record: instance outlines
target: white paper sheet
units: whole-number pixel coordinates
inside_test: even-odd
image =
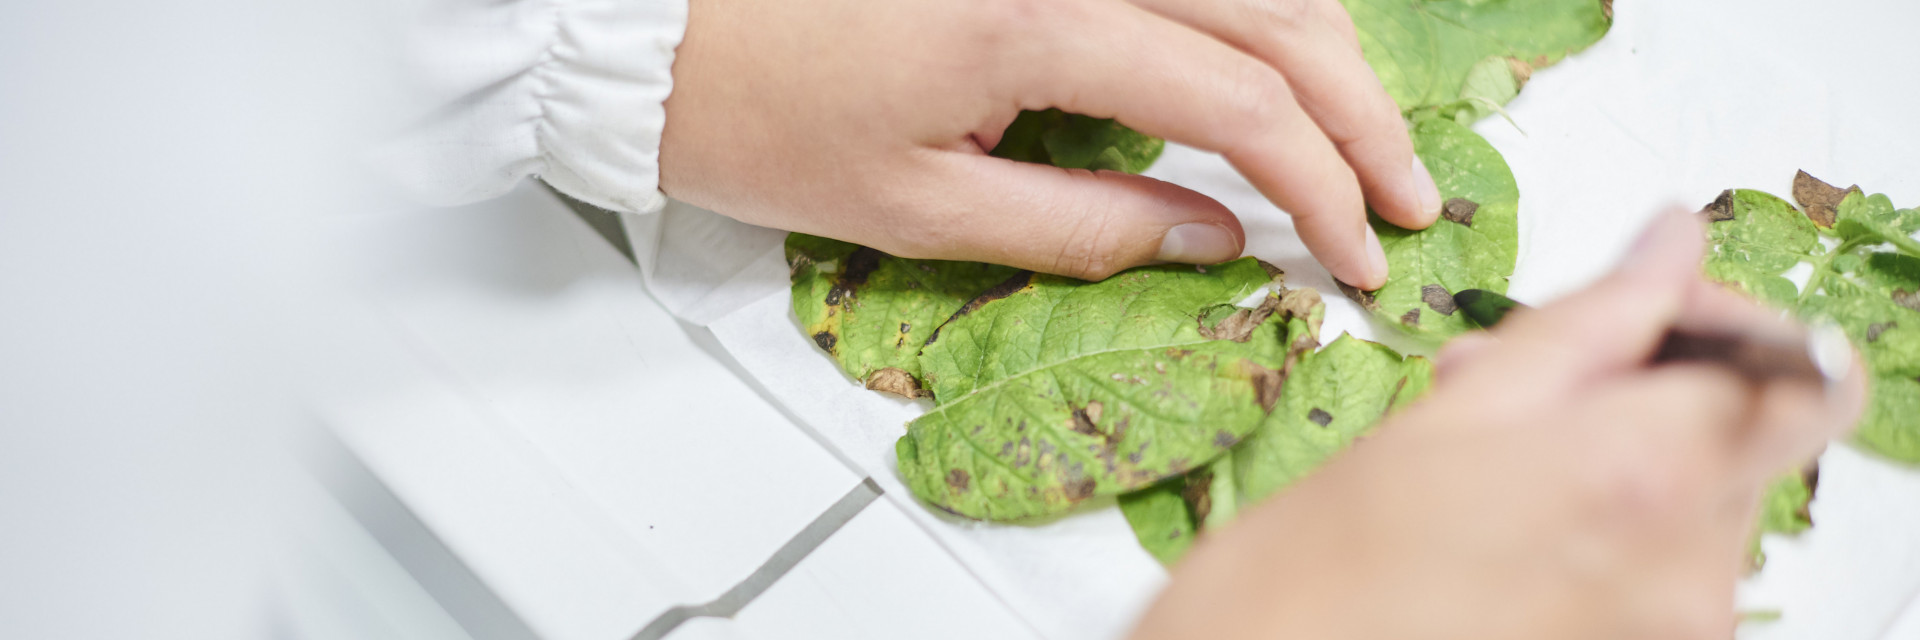
[[[1521,260],[1511,288],[1515,297],[1538,304],[1576,289],[1609,269],[1645,220],[1669,203],[1696,208],[1728,186],[1786,192],[1795,169],[1891,195],[1897,203],[1920,204],[1920,123],[1911,113],[1920,98],[1910,61],[1920,60],[1920,41],[1909,32],[1920,20],[1920,5],[1860,1],[1819,3],[1765,0],[1757,2],[1618,2],[1614,30],[1595,48],[1539,73],[1507,110],[1519,127],[1496,116],[1476,126],[1510,163],[1521,188]],[[1052,639],[1119,637],[1165,576],[1134,543],[1116,509],[1095,507],[1038,527],[961,522],[915,506],[893,471],[892,444],[919,407],[859,389],[801,335],[788,307],[776,236],[729,222],[679,220],[713,215],[682,208],[657,221],[633,221],[663,231],[634,239],[657,296],[689,301],[687,316],[705,323],[777,400],[884,486],[892,498],[1042,634]],[[1746,606],[1785,608],[1781,622],[1743,628],[1744,637],[1890,640],[1920,625],[1894,622],[1903,610],[1920,610],[1920,574],[1909,559],[1920,553],[1920,474],[1837,448],[1826,456],[1827,474],[1813,511],[1820,524],[1803,540],[1768,542],[1770,568],[1742,592]],[[1225,203],[1247,223],[1250,253],[1285,267],[1291,285],[1332,290],[1332,282],[1292,235],[1290,222],[1217,157],[1172,144],[1149,175],[1194,188]],[[1400,342],[1367,324],[1356,306],[1332,294],[1325,331]],[[717,265],[711,257],[728,250],[734,262]]]

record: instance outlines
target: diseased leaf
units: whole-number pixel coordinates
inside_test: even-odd
[[[1786,201],[1762,192],[1749,190],[1728,190],[1706,208],[1708,237],[1711,244],[1705,267],[1707,275],[1715,280],[1734,285],[1759,300],[1778,305],[1791,305],[1798,295],[1797,287],[1782,275],[1801,262],[1811,260],[1824,253],[1815,224]]]
[[[1867,195],[1856,188],[1836,189],[1801,172],[1795,179],[1795,197],[1811,207],[1833,203],[1832,228],[1823,230],[1815,221],[1826,214],[1799,211],[1786,201],[1757,191],[1736,190],[1725,193],[1705,210],[1712,247],[1705,264],[1709,276],[1737,287],[1770,304],[1791,311],[1809,323],[1832,323],[1841,327],[1864,358],[1871,385],[1868,404],[1852,438],[1862,449],[1893,460],[1920,465],[1920,388],[1920,246],[1910,236],[1920,225],[1913,210],[1897,210],[1884,195]],[[1782,275],[1803,261],[1812,267],[1805,287],[1797,287]],[[1819,242],[1822,232],[1840,240],[1830,251]]]
[[[996,157],[1076,169],[1107,170],[1135,173],[1146,171],[1164,150],[1164,141],[1135,131],[1111,119],[1096,118],[1049,109],[1042,111],[1025,111],[1018,115],[990,154]]]
[[[1498,99],[1501,105],[1513,95],[1484,87],[1489,60],[1513,60],[1525,66],[1524,73],[1508,73],[1518,77],[1550,65],[1598,41],[1611,25],[1610,0],[1342,0],[1357,30],[1365,57],[1397,104],[1406,111],[1452,105],[1467,97]]]
[[[1273,312],[1240,342],[1203,335],[1238,315],[1208,313],[1258,292],[1274,276],[1256,260],[1245,259],[1200,270],[1189,266],[1140,267],[1095,284],[1054,276],[1036,276],[1024,287],[955,315],[922,350],[923,379],[940,405],[912,423],[897,447],[901,473],[916,495],[938,507],[969,517],[1008,520],[1061,512],[1090,497],[1124,493],[1188,472],[1225,453],[1270,412],[1296,341],[1307,334],[1315,318]],[[1284,298],[1261,307],[1286,309]]]
[[[1451,313],[1451,294],[1466,289],[1482,289],[1504,293],[1516,263],[1519,190],[1505,161],[1485,140],[1458,122],[1438,118],[1422,118],[1415,123],[1412,134],[1416,152],[1433,174],[1445,203],[1442,218],[1423,231],[1406,230],[1374,217],[1370,220],[1385,250],[1392,275],[1381,289],[1367,294],[1344,286],[1342,290],[1368,310],[1413,335],[1435,342],[1475,328],[1463,315]]]
[[[1432,366],[1424,357],[1403,357],[1388,347],[1344,335],[1322,350],[1302,355],[1283,387],[1274,412],[1229,455],[1192,474],[1183,482],[1163,483],[1122,498],[1121,507],[1138,537],[1161,562],[1169,565],[1178,559],[1197,533],[1226,523],[1239,510],[1268,497],[1310,473],[1374,427],[1383,417],[1423,395],[1432,380]],[[1213,479],[1204,492],[1195,493],[1192,479],[1207,476]],[[1172,512],[1176,496],[1185,513]]]
[[[1424,394],[1432,379],[1432,365],[1425,357],[1404,357],[1388,346],[1343,335],[1327,347],[1303,358],[1283,389],[1278,408],[1232,455],[1239,502],[1243,506],[1263,499],[1298,480],[1376,426],[1387,414]]]
[[[902,259],[845,242],[801,234],[789,234],[785,251],[791,268],[793,308],[806,334],[821,348],[833,356],[843,370],[870,388],[915,398],[920,370],[917,353],[934,329],[973,298],[1023,272],[1011,268],[977,263]]]
[[[1765,565],[1765,557],[1759,546],[1759,537],[1764,534],[1795,535],[1813,526],[1809,510],[1815,486],[1812,479],[1817,477],[1813,467],[1807,471],[1783,474],[1770,483],[1763,494],[1756,534],[1750,544],[1750,549],[1753,559],[1753,568],[1757,570]]]

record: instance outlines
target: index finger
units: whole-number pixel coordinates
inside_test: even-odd
[[[1366,290],[1384,285],[1388,267],[1366,220],[1364,199],[1356,176],[1334,144],[1303,109],[1285,78],[1272,67],[1207,35],[1130,4],[1067,0],[1043,3],[1046,11],[1058,13],[1032,24],[1046,58],[1055,63],[1030,67],[1014,88],[1026,109],[1052,107],[1096,117],[1113,117],[1133,129],[1223,155],[1267,198],[1294,217],[1296,229],[1311,252],[1338,279]]]

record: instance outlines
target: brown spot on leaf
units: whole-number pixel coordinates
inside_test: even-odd
[[[1335,282],[1344,295],[1370,312],[1376,312],[1380,310],[1380,306],[1377,301],[1373,292],[1364,291],[1343,282]]]
[[[1070,500],[1077,501],[1083,500],[1094,495],[1097,485],[1094,479],[1082,476],[1068,481],[1062,486],[1066,495]]]
[[[1281,304],[1281,298],[1270,294],[1259,306],[1253,309],[1238,309],[1212,326],[1207,325],[1204,315],[1196,320],[1199,324],[1199,333],[1204,337],[1216,340],[1229,340],[1234,342],[1243,343],[1249,339],[1254,329],[1267,320]]]
[[[1284,282],[1285,271],[1277,266],[1265,261],[1256,258],[1257,263],[1268,275],[1271,281]]]
[[[1709,223],[1716,223],[1735,219],[1733,205],[1734,191],[1730,189],[1723,191],[1700,212],[1705,215]]]
[[[1285,374],[1281,371],[1268,368],[1248,360],[1243,363],[1249,370],[1249,379],[1254,388],[1256,401],[1266,413],[1271,413],[1277,401],[1285,380]]]
[[[1394,408],[1398,402],[1399,396],[1408,384],[1408,377],[1403,377],[1398,380],[1395,386],[1394,390],[1388,399],[1383,410],[1383,415]]]
[[[1835,187],[1801,170],[1795,176],[1792,188],[1792,194],[1795,200],[1803,209],[1807,217],[1820,227],[1830,228],[1834,225],[1837,214],[1837,206],[1842,202],[1849,192],[1860,192],[1858,185],[1843,189]]]
[[[1283,313],[1285,318],[1311,319],[1313,310],[1322,305],[1322,299],[1318,290],[1311,288],[1302,288],[1283,291],[1280,297],[1279,310]]]
[[[1887,330],[1897,326],[1897,322],[1888,321],[1890,322],[1873,323],[1867,328],[1866,338],[1869,343],[1876,342],[1882,333]]]
[[[1604,17],[1610,21],[1613,19],[1613,6],[1614,0],[1601,0],[1601,4]]]
[[[1802,470],[1802,479],[1808,488],[1810,495],[1816,493],[1819,485],[1820,467],[1817,458],[1810,462]]]
[[[1452,294],[1443,286],[1436,283],[1422,286],[1422,301],[1432,310],[1446,316],[1450,316],[1458,309]]]
[[[1516,84],[1516,88],[1524,87],[1530,79],[1531,75],[1534,71],[1534,67],[1519,59],[1509,57],[1508,61],[1510,72]]]
[[[1072,430],[1083,435],[1102,435],[1097,423],[1103,411],[1103,404],[1097,401],[1087,403],[1085,407],[1074,407],[1071,412]]]
[[[966,470],[955,468],[950,470],[946,478],[947,485],[956,493],[968,491],[970,484],[970,475]]]
[[[903,334],[910,333],[911,329],[911,324],[903,322],[899,326],[899,332]]]
[[[815,343],[822,349],[832,354],[837,343],[837,336],[830,331],[820,331],[812,336]]]
[[[1240,440],[1230,432],[1223,430],[1217,430],[1212,443],[1217,447],[1223,449],[1230,448]]]
[[[1328,426],[1333,419],[1332,415],[1321,408],[1315,407],[1308,412],[1307,419],[1322,427]]]
[[[825,297],[825,305],[836,306],[848,301],[856,294],[856,289],[865,285],[872,273],[878,268],[880,258],[885,255],[877,250],[865,247],[861,247],[848,256],[845,267]]]
[[[871,372],[864,383],[866,389],[887,393],[907,398],[917,398],[928,397],[932,395],[914,376],[905,370],[893,367],[887,367]]]
[[[1400,320],[1403,324],[1414,327],[1419,325],[1421,310],[1417,308],[1413,308],[1401,316]]]
[[[957,310],[930,334],[922,346],[933,344],[939,337],[945,326],[957,319],[973,312],[990,302],[1007,297],[1027,287],[1034,274],[1029,271],[1022,271],[975,297]]]
[[[1181,491],[1181,499],[1185,502],[1197,528],[1205,521],[1211,510],[1211,487],[1213,476],[1211,469],[1202,469],[1186,476],[1184,485]]]
[[[1920,292],[1897,289],[1892,292],[1891,297],[1892,301],[1901,306],[1915,311],[1920,312]]]
[[[1456,197],[1446,201],[1442,208],[1442,217],[1449,221],[1465,226],[1471,227],[1475,213],[1479,209],[1479,204],[1466,198]]]

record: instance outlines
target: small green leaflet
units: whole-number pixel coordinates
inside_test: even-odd
[[[1871,453],[1910,464],[1920,464],[1920,390],[1920,246],[1909,235],[1920,228],[1920,213],[1895,208],[1886,196],[1865,194],[1856,187],[1839,189],[1800,172],[1792,189],[1800,209],[1778,198],[1754,191],[1728,190],[1703,210],[1712,247],[1705,264],[1709,276],[1737,287],[1767,303],[1792,311],[1810,323],[1837,323],[1864,357],[1871,382],[1869,403],[1853,436],[1854,442]],[[1812,267],[1806,286],[1796,287],[1781,275],[1803,261]],[[1837,245],[1828,250],[1819,239],[1823,234]]]
[[[1342,290],[1363,307],[1410,334],[1436,343],[1474,328],[1470,320],[1456,312],[1451,295],[1465,289],[1483,289],[1504,294],[1516,263],[1519,190],[1508,166],[1492,145],[1463,125],[1444,118],[1428,117],[1417,119],[1411,130],[1416,152],[1433,174],[1444,201],[1442,218],[1425,230],[1406,230],[1374,217],[1370,221],[1380,237],[1392,273],[1385,285],[1375,292],[1363,292],[1343,286]]]
[[[1062,512],[1087,499],[1131,491],[1192,470],[1225,453],[1264,419],[1273,406],[1295,337],[1307,333],[1319,309],[1302,303],[1305,292],[1269,295],[1257,309],[1238,309],[1232,304],[1257,293],[1279,274],[1253,259],[1244,259],[1200,270],[1190,266],[1138,267],[1096,284],[1043,274],[1004,296],[974,301],[937,331],[921,353],[925,382],[939,406],[911,423],[896,448],[903,477],[914,493],[934,506],[970,518],[1012,520]]]
[[[1444,111],[1461,108],[1462,103],[1489,101],[1496,108],[1512,97],[1535,69],[1547,66],[1598,41],[1611,26],[1611,0],[1341,0],[1353,20],[1366,59],[1393,98],[1405,112],[1434,108]],[[1475,75],[1504,67],[1515,91],[1485,84],[1489,77]]]
[[[1135,131],[1111,119],[1096,118],[1050,109],[1042,111],[1025,111],[1019,114],[990,154],[1007,159],[1076,169],[1107,170],[1135,173],[1145,171],[1159,156],[1164,148],[1164,141]]]
[[[902,259],[844,242],[796,233],[787,238],[786,253],[791,270],[793,308],[805,333],[819,346],[833,356],[846,373],[866,383],[869,388],[911,397],[920,395],[918,351],[935,329],[970,300],[1022,272],[1012,268],[981,263]]]
[[[1171,565],[1191,545],[1196,533],[1229,522],[1238,510],[1266,498],[1307,475],[1369,431],[1387,415],[1425,394],[1434,373],[1428,359],[1404,356],[1385,346],[1344,335],[1322,350],[1304,353],[1286,378],[1275,410],[1231,454],[1206,468],[1121,498],[1120,505],[1141,542],[1158,560]]]
[[[1754,569],[1763,568],[1766,558],[1760,548],[1760,534],[1796,535],[1813,526],[1809,510],[1817,475],[1812,466],[1807,471],[1784,474],[1778,477],[1768,485],[1762,497],[1756,534],[1750,543]]]

